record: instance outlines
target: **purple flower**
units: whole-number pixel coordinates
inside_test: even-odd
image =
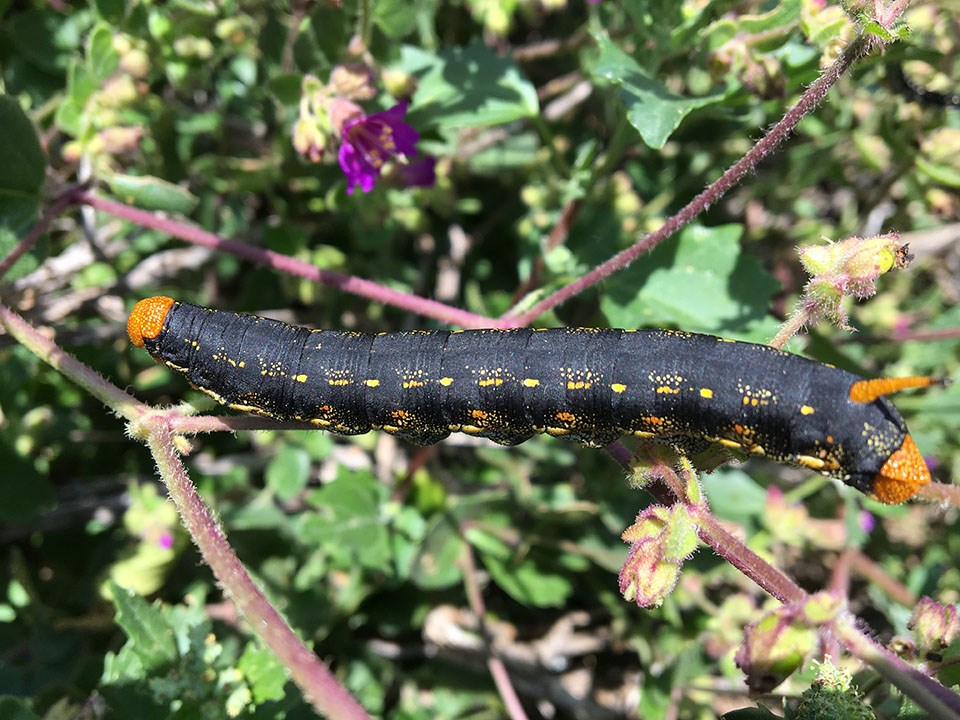
[[[429,155],[421,155],[397,167],[397,174],[402,185],[406,187],[432,187],[436,181],[436,158]]]
[[[417,153],[415,145],[420,135],[403,121],[407,108],[407,103],[399,103],[390,109],[367,116],[360,115],[346,123],[341,134],[342,143],[338,156],[339,162],[347,178],[347,193],[351,195],[357,184],[365,192],[369,192],[374,186],[386,161],[395,156],[414,157]]]

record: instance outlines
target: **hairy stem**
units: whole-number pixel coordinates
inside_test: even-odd
[[[717,180],[709,186],[655,231],[650,233],[629,248],[619,253],[576,280],[552,294],[530,309],[514,316],[501,318],[501,324],[508,321],[515,326],[526,326],[537,317],[570,299],[619,270],[624,268],[688,224],[727,193],[792,134],[800,120],[814,110],[824,98],[827,92],[855,61],[869,50],[875,39],[860,34],[846,50],[803,94],[798,101],[773,128]]]
[[[330,671],[311,650],[306,647],[256,585],[233,551],[221,528],[198,494],[174,448],[174,434],[164,425],[158,422],[147,435],[148,445],[185,526],[220,583],[254,631],[288,669],[294,681],[318,712],[334,720],[368,720],[369,715],[357,701],[336,679]]]

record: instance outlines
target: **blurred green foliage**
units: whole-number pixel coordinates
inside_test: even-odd
[[[854,27],[838,7],[816,2],[539,3],[528,0],[307,3],[96,0],[88,4],[0,3],[0,255],[6,255],[65,184],[91,179],[103,193],[151,211],[181,214],[203,229],[495,318],[516,303],[528,307],[656,228],[748,150],[852,37]],[[605,454],[545,437],[508,450],[463,441],[419,451],[378,435],[344,438],[309,432],[264,432],[195,437],[187,466],[245,564],[292,624],[374,715],[396,718],[502,717],[503,707],[477,648],[480,632],[465,619],[464,557],[476,556],[487,608],[516,657],[507,663],[531,717],[581,717],[706,718],[751,705],[731,657],[768,598],[720,560],[702,552],[685,565],[674,593],[654,612],[623,602],[615,582],[628,552],[619,535],[648,501]],[[0,717],[136,717],[140,718],[311,717],[309,708],[272,658],[249,635],[158,501],[151,457],[102,406],[4,335],[0,337],[0,697]],[[888,230],[915,231],[913,268],[882,279],[880,296],[851,312],[856,336],[821,326],[795,349],[866,373],[959,375],[957,246],[937,240],[936,228],[958,221],[958,112],[922,107],[886,84],[886,62],[899,62],[932,89],[957,76],[946,9],[929,4],[906,17],[914,33],[883,57],[861,61],[779,151],[693,225],[628,268],[540,318],[538,324],[668,326],[763,341],[771,336],[805,282],[793,246]],[[124,314],[141,297],[160,294],[236,310],[267,312],[318,326],[377,331],[441,326],[403,311],[183,243],[115,218],[67,213],[0,284],[0,295],[85,363],[152,404],[206,401],[125,341]],[[713,509],[810,591],[827,586],[838,549],[856,545],[894,585],[953,602],[960,592],[960,544],[953,512],[929,506],[885,508],[805,472],[755,461],[705,478]],[[373,67],[378,91],[366,111],[388,108],[387,78],[412,83],[408,120],[421,135],[419,149],[438,158],[436,186],[413,191],[389,182],[349,197],[334,152],[311,164],[295,152],[291,140],[305,74],[322,79],[346,61]],[[957,476],[960,383],[896,400],[941,481]],[[850,602],[880,639],[905,634],[911,608],[858,576]],[[808,668],[767,701],[792,713],[815,674]],[[900,698],[870,677],[868,701],[878,717],[898,717]],[[873,532],[858,524],[863,508],[877,517]],[[587,676],[581,696],[563,683]],[[559,222],[568,230],[558,243],[549,238]]]

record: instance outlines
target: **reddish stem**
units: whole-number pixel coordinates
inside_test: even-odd
[[[501,323],[510,323],[514,327],[528,325],[537,317],[570,299],[614,273],[626,267],[638,258],[678,231],[715,203],[748,174],[754,171],[758,163],[773,151],[792,134],[800,120],[816,108],[829,90],[849,67],[871,47],[874,39],[862,35],[857,37],[845,51],[804,93],[798,101],[770,131],[742,158],[660,227],[629,248],[619,253],[571,283],[549,296],[529,310],[510,317],[501,317]]]
[[[235,554],[219,525],[196,491],[174,448],[174,436],[169,427],[157,422],[147,435],[148,444],[184,524],[220,583],[251,627],[290,672],[293,679],[317,711],[323,715],[338,720],[369,720],[369,715],[352,695],[342,686],[314,652],[305,646],[259,589]]]
[[[434,300],[391,289],[371,281],[319,268],[313,265],[279,253],[221,237],[184,222],[161,217],[149,212],[86,192],[81,198],[84,203],[116,217],[124,218],[141,226],[152,228],[191,243],[230,253],[276,270],[335,287],[346,292],[397,307],[450,324],[472,328],[493,326],[492,319],[452,307]]]

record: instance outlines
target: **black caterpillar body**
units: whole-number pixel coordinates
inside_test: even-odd
[[[347,436],[380,429],[418,444],[436,443],[455,431],[482,436],[510,446],[539,433],[572,437],[587,445],[603,446],[624,435],[655,438],[687,436],[806,467],[837,478],[888,503],[912,497],[930,476],[900,414],[878,391],[857,399],[857,391],[872,383],[846,371],[767,347],[709,336],[665,330],[534,329],[400,332],[377,334],[308,329],[250,315],[221,312],[156,296],[140,302],[131,314],[128,329],[131,339],[160,362],[182,373],[192,385],[231,407],[280,419],[304,421]]]

